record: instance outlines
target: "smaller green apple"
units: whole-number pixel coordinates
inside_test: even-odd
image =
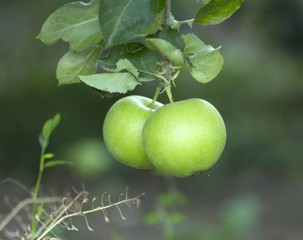
[[[151,109],[150,106],[153,100],[146,97],[140,96],[128,96],[117,101],[109,110],[105,118],[103,128],[103,134],[105,145],[113,157],[119,161],[129,166],[140,169],[154,168],[152,164],[148,159],[144,151],[142,140],[142,129],[147,119],[153,111],[162,106],[160,102],[155,102]]]
[[[224,122],[220,114],[214,106],[205,100],[199,99],[190,99],[168,104],[160,108],[151,115],[146,122],[143,129],[143,143],[146,154],[152,163],[158,168],[172,175],[179,177],[184,177],[192,175],[197,172],[207,169],[214,165],[220,156],[224,148],[226,140],[226,131]]]

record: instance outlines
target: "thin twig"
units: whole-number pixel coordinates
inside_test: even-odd
[[[7,224],[26,206],[30,204],[33,204],[33,199],[31,198],[27,198],[29,199],[25,199],[18,203],[18,204],[5,218],[0,224],[0,232],[4,229]],[[48,197],[46,198],[40,198],[36,199],[36,203],[53,203],[60,202],[61,200],[61,198],[57,197]]]
[[[69,209],[78,199],[84,195],[88,194],[86,193],[88,192],[81,192],[66,206],[50,224],[48,228],[47,228],[45,232],[42,233],[41,237],[37,238],[39,239],[43,239],[41,238],[43,237],[50,231],[51,231],[52,228],[58,224],[55,224],[61,218],[63,221],[65,218],[63,219],[62,215],[65,213],[66,213],[67,209]],[[58,222],[60,223],[62,221]],[[36,233],[35,235],[37,235]]]
[[[109,208],[116,206],[118,206],[125,203],[135,203],[138,208],[141,202],[140,197],[144,195],[144,193],[141,194],[133,198],[127,199],[114,203],[105,206],[97,207],[94,209],[89,210],[85,211],[81,211],[63,216],[62,215],[58,218],[57,216],[56,221],[53,221],[49,227],[42,233],[43,234],[36,239],[39,240],[40,240],[48,234],[52,229],[63,221],[68,218],[71,218],[77,216],[85,216],[88,214],[99,211],[104,211]]]

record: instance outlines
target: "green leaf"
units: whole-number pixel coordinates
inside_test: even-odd
[[[97,61],[101,67],[108,71],[115,70],[117,67],[117,63],[122,59],[127,59],[136,69],[139,73],[139,75],[133,74],[141,81],[147,80],[152,80],[155,78],[151,75],[157,72],[157,59],[154,52],[149,49],[144,45],[140,43],[135,42],[127,44],[119,45],[112,48],[108,56],[101,58]],[[127,71],[131,72],[130,70]]]
[[[158,70],[157,65],[157,59],[155,53],[142,44],[140,49],[131,53],[127,54],[127,56],[126,56],[134,65],[138,70],[138,71],[146,73],[157,73]],[[125,47],[128,47],[132,45],[133,44],[129,44]]]
[[[121,59],[117,62],[116,66],[117,66],[115,70],[113,71],[116,72],[120,72],[124,70],[126,70],[132,74],[137,78],[138,78],[139,74],[139,73],[133,64],[127,59]]]
[[[159,194],[157,200],[160,203],[158,204],[170,206],[174,204],[176,199],[175,198],[175,194],[165,193],[161,194]]]
[[[162,25],[164,20],[165,14],[165,10],[163,9],[162,11],[155,16],[151,24],[143,31],[143,35],[153,34],[157,32],[158,30],[162,30]]]
[[[177,200],[178,204],[185,205],[188,203],[188,199],[186,195],[183,193],[182,192],[178,192],[176,199],[176,202]]]
[[[200,3],[207,4],[212,0],[196,0],[197,3]]]
[[[42,203],[38,206],[37,211],[37,213],[36,213],[38,216],[40,218],[43,212],[44,203]]]
[[[158,9],[157,7],[157,13],[161,12],[165,7],[166,5],[166,0],[157,0],[156,3],[157,1],[157,5]]]
[[[150,25],[153,20],[153,13],[155,12],[155,8],[156,4],[151,3],[154,1],[146,0],[101,0],[100,4],[99,17],[100,24],[101,30],[104,36],[104,40],[105,48],[125,42],[134,38],[141,33]]]
[[[228,18],[235,12],[239,9],[241,5],[244,0],[211,0],[208,4],[199,9],[197,13],[196,12],[195,20],[194,22],[205,25],[218,24]],[[205,0],[204,3],[206,2]]]
[[[161,220],[157,211],[153,211],[153,212],[148,213],[144,216],[144,220],[143,220],[146,225],[153,225],[161,222]]]
[[[177,203],[183,205],[187,203],[187,198],[185,194],[181,192],[177,192],[173,194],[171,193],[167,193],[159,194],[157,201],[160,203],[158,204],[170,206]]]
[[[114,235],[114,236],[109,239],[112,240],[123,240],[123,238],[122,237],[118,235]]]
[[[19,181],[15,179],[9,178],[4,179],[1,183],[3,183],[1,184],[7,183],[9,182],[14,184],[16,185],[29,194],[32,195],[32,192],[28,189],[30,188],[27,188],[24,184]]]
[[[77,51],[81,49],[87,45],[100,43],[103,39],[103,37],[99,26],[98,15],[99,4],[99,0],[94,0],[89,3],[84,3],[79,1],[75,2],[68,3],[59,8],[53,13],[50,15],[43,25],[41,31],[37,37],[45,44],[52,44],[61,39],[69,43],[71,51]]]
[[[52,153],[48,153],[44,154],[44,156],[45,159],[50,159],[54,157],[54,154]]]
[[[124,45],[119,45],[112,47],[112,48],[108,54],[107,56],[103,57],[97,59],[97,63],[103,68],[106,70],[108,69],[112,69],[116,68],[116,64],[119,60],[120,59],[124,59],[126,54],[126,50]]]
[[[127,71],[136,77],[136,79],[138,79],[139,73],[133,64],[127,59],[120,59],[117,63],[115,68],[105,68],[104,66],[104,69],[110,72],[117,73],[122,71],[125,70]]]
[[[171,224],[174,224],[182,222],[184,219],[184,214],[183,214],[179,212],[172,212],[174,213],[170,213],[169,216],[169,217]]]
[[[171,43],[165,40],[161,39],[151,38],[146,38],[145,41],[151,49],[157,49],[162,55],[166,57],[176,65],[182,66],[185,62],[181,50],[172,45]]]
[[[94,90],[103,98],[108,98],[115,97],[120,95],[120,93],[111,93],[104,91],[102,91],[97,89],[91,88]]]
[[[100,91],[105,91],[111,93],[125,93],[128,91],[133,90],[136,86],[140,84],[137,80],[135,76],[128,72],[123,72],[121,73],[103,73],[86,76],[79,76],[79,77],[83,83],[84,83],[90,87]]]
[[[84,50],[80,52],[74,52],[70,51],[65,54],[59,61],[57,67],[56,74],[59,84],[59,85],[77,83],[81,82],[77,75],[88,75],[96,73],[97,68],[96,59],[100,55],[102,48],[99,46],[95,46],[91,47],[88,47]]]
[[[218,75],[222,68],[223,64],[223,56],[219,51],[220,47],[215,49],[209,45],[205,45],[196,35],[192,34],[187,34],[183,36],[185,43],[185,48],[183,53],[185,57],[187,57],[191,63],[190,70],[191,74],[195,80],[202,83],[206,83],[210,81]]]
[[[39,142],[42,147],[45,148],[47,147],[51,133],[52,133],[60,121],[60,114],[56,114],[53,118],[46,121],[43,126],[42,131],[39,136]]]
[[[52,167],[60,165],[69,165],[67,164],[72,165],[75,163],[69,161],[59,160],[52,160],[50,161],[49,161],[44,164],[44,168]]]
[[[178,29],[171,29],[170,26],[166,25],[164,25],[163,28],[163,30],[156,33],[150,36],[148,36],[148,39],[154,38],[158,39],[162,39],[165,40],[173,45],[173,46],[182,51],[184,50],[185,44],[181,34]]]
[[[171,28],[172,29],[178,29],[180,28],[180,24],[179,21],[176,20],[172,14],[173,13],[170,13],[169,20],[169,25]]]

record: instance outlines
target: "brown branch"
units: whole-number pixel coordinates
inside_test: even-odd
[[[27,198],[29,199],[25,199],[18,203],[18,204],[5,218],[0,224],[0,232],[4,229],[19,212],[26,206],[34,203],[32,198]],[[60,202],[61,200],[61,198],[57,197],[47,197],[45,198],[38,198],[36,201],[36,203],[53,203]]]
[[[141,202],[140,197],[144,195],[144,193],[141,194],[133,198],[127,199],[127,198],[123,200],[104,206],[103,204],[99,207],[85,211],[80,210],[79,212],[68,214],[64,216],[62,216],[65,211],[62,211],[62,215],[61,213],[59,218],[58,216],[46,229],[37,239],[37,240],[41,240],[42,239],[56,226],[62,222],[66,219],[71,218],[77,216],[82,216],[86,217],[86,215],[95,212],[100,211],[104,212],[106,209],[114,207],[114,206],[118,207],[120,205],[130,203],[136,204],[137,207],[139,207],[140,203]],[[69,205],[67,207],[71,205],[69,203]]]

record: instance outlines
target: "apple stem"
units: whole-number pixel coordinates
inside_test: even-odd
[[[161,84],[158,85],[153,98],[152,101],[152,102],[149,107],[152,108],[157,99],[160,92],[162,88]]]
[[[165,88],[165,90],[169,99],[170,103],[173,103],[174,102],[171,90],[170,86],[169,86]]]

